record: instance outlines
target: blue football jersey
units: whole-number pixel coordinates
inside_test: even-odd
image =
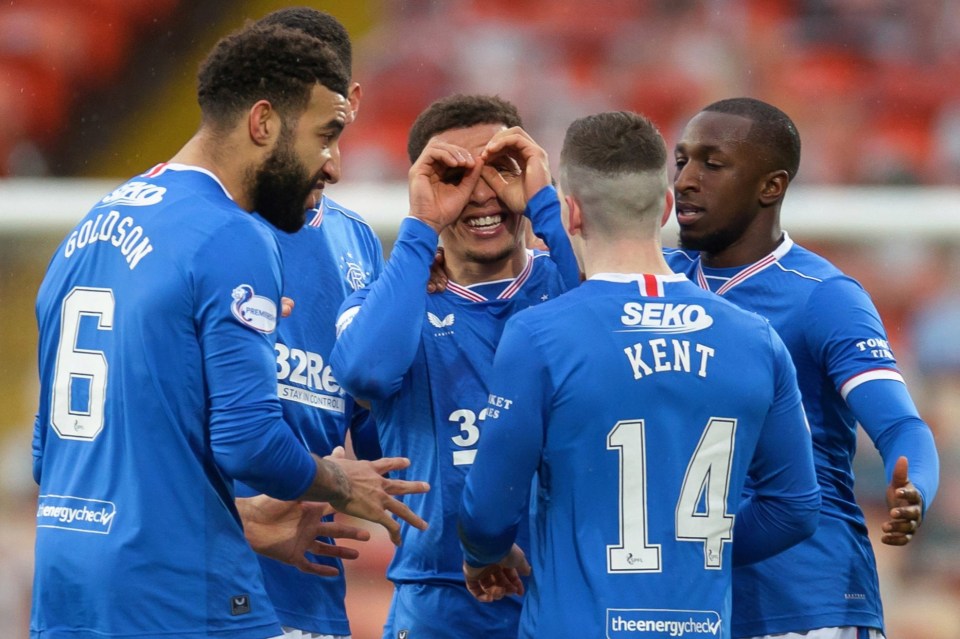
[[[40,400],[34,435],[35,478],[40,482],[31,635],[45,638],[168,637],[222,637],[255,639],[276,636],[280,628],[266,592],[254,553],[246,542],[233,501],[233,479],[239,479],[283,500],[299,496],[311,483],[316,465],[285,425],[276,391],[274,345],[280,289],[280,258],[275,236],[265,221],[239,208],[213,174],[194,167],[166,163],[125,183],[94,206],[57,249],[39,290],[36,307],[39,329]]]
[[[732,563],[766,555],[800,538],[792,531],[778,528],[755,510],[770,498],[793,507],[792,520],[815,519],[819,496],[795,374],[785,347],[766,321],[699,289],[682,276],[600,274],[557,299],[519,313],[507,323],[496,355],[486,410],[486,432],[464,490],[461,522],[466,558],[473,566],[495,562],[506,553],[525,514],[531,477],[536,477],[532,552],[528,554],[533,571],[521,619],[520,637],[730,637]],[[740,495],[748,472],[756,479],[759,498],[748,507]],[[806,458],[791,451],[807,449]]]
[[[423,532],[401,522],[403,543],[396,551],[386,576],[396,582],[445,581],[463,584],[462,555],[456,533],[456,520],[464,478],[471,466],[482,434],[487,395],[486,385],[492,366],[494,353],[506,320],[518,311],[561,294],[564,289],[556,267],[546,254],[538,251],[530,253],[525,270],[510,282],[488,283],[467,288],[450,283],[444,293],[425,295],[426,308],[419,322],[419,348],[396,393],[371,401],[384,455],[410,457],[411,465],[404,474],[430,482],[429,493],[405,496],[403,501],[430,524]],[[362,291],[355,300],[363,299]]]
[[[335,339],[336,316],[340,306],[349,294],[371,283],[382,272],[383,260],[381,243],[371,228],[361,217],[324,196],[304,228],[293,234],[278,232],[284,274],[283,295],[296,301],[293,313],[280,321],[276,346],[278,394],[282,402],[286,421],[309,450],[321,456],[329,455],[335,447],[344,445],[347,431],[368,411],[357,406],[352,398],[341,389],[331,371],[329,359]],[[268,593],[282,625],[320,634],[350,635],[344,603],[346,585],[341,560],[313,555],[312,561],[337,566],[341,576],[328,578],[309,575],[290,565],[261,556],[260,560]]]
[[[787,235],[773,253],[746,267],[715,269],[703,267],[697,253],[671,249],[664,252],[672,268],[733,303],[767,317],[785,343],[792,357],[812,434],[818,478],[824,494],[820,526],[813,537],[779,555],[751,566],[736,569],[734,636],[753,636],[836,626],[883,627],[882,610],[875,559],[862,512],[855,501],[852,463],[856,447],[857,419],[844,399],[860,385],[875,380],[903,381],[877,311],[861,286],[826,260],[794,243]],[[911,455],[910,467],[913,478],[916,458]]]
[[[386,576],[397,584],[450,584],[458,586],[465,612],[471,606],[493,606],[504,619],[512,619],[506,636],[514,636],[519,609],[515,598],[485,605],[475,601],[465,590],[462,573],[462,555],[457,538],[456,519],[464,480],[482,435],[487,381],[497,343],[505,321],[520,310],[560,295],[565,289],[563,274],[547,253],[528,251],[523,271],[514,278],[464,287],[451,282],[444,293],[427,294],[426,287],[438,240],[437,233],[418,219],[408,218],[401,223],[400,232],[382,276],[370,287],[357,292],[344,303],[338,326],[339,336],[332,357],[335,374],[353,395],[370,400],[384,456],[407,456],[412,463],[400,476],[429,481],[429,493],[402,497],[407,505],[430,524],[425,532],[401,522],[402,545],[397,549]],[[554,209],[544,232],[555,246],[566,239],[559,221],[559,202],[553,189],[541,201]],[[456,618],[437,621],[470,636],[482,631],[470,614],[455,612]],[[430,609],[430,601],[422,601],[419,610]],[[385,637],[404,630],[387,628]],[[564,269],[572,278],[577,269]]]

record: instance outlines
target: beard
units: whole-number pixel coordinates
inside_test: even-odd
[[[749,217],[734,222],[725,227],[713,230],[701,235],[694,235],[688,230],[681,227],[679,234],[679,246],[683,249],[697,251],[710,255],[718,255],[733,245],[739,243],[746,234],[750,223]]]
[[[465,255],[466,260],[472,262],[479,264],[494,264],[505,260],[511,257],[514,253],[516,249],[516,245],[512,245],[503,248],[499,251],[491,253],[483,253],[467,249]]]
[[[687,250],[702,252],[709,254],[717,253],[728,247],[734,238],[728,237],[728,234],[722,231],[714,232],[704,236],[695,237],[691,237],[681,230],[679,234],[679,244],[680,248]]]
[[[305,201],[316,183],[320,178],[320,174],[310,177],[306,169],[293,152],[292,133],[284,131],[276,147],[255,173],[253,181],[253,198],[254,210],[278,229],[290,233],[294,233],[300,230],[306,221]]]

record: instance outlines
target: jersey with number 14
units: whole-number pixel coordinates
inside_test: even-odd
[[[795,540],[752,510],[742,510],[741,491],[749,469],[778,504],[798,502],[797,519],[814,515],[819,500],[811,456],[793,455],[792,449],[810,447],[793,370],[785,347],[766,321],[701,290],[681,276],[601,274],[555,300],[519,313],[505,327],[491,378],[485,437],[465,486],[461,525],[467,559],[475,567],[496,561],[508,550],[513,530],[524,517],[527,487],[536,472],[535,520],[530,561],[534,574],[521,617],[521,637],[583,636],[616,638],[681,636],[694,639],[730,638],[732,564],[745,552],[767,553]]]

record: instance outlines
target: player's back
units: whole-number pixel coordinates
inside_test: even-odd
[[[781,374],[776,371],[787,355],[766,322],[696,288],[682,276],[648,278],[639,282],[591,280],[556,300],[517,315],[530,339],[530,357],[544,357],[550,408],[541,459],[533,559],[534,580],[523,615],[524,636],[645,636],[728,637],[731,599],[732,531],[743,485],[762,426],[774,403]]]
[[[270,304],[255,294],[278,284],[275,241],[265,225],[235,205],[214,177],[202,171],[161,168],[127,182],[96,205],[57,250],[38,294],[37,311],[40,333],[41,399],[35,434],[36,472],[40,485],[32,631],[43,637],[86,636],[264,637],[276,622],[263,593],[254,554],[245,542],[232,501],[232,490],[213,459],[208,428],[207,376],[215,345],[198,338],[200,324],[214,331],[234,313],[251,327],[267,328]],[[264,259],[272,249],[274,268],[262,268],[263,280],[230,281],[230,268],[239,259]],[[245,329],[256,340],[266,336]]]

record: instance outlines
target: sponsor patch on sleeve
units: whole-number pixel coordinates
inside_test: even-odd
[[[353,306],[342,313],[336,321],[336,336],[339,338],[343,331],[350,325],[360,309],[360,306]]]
[[[233,289],[231,309],[234,316],[243,324],[254,330],[264,333],[271,333],[276,329],[278,316],[276,303],[268,298],[256,295],[252,286],[246,284],[242,284]]]

